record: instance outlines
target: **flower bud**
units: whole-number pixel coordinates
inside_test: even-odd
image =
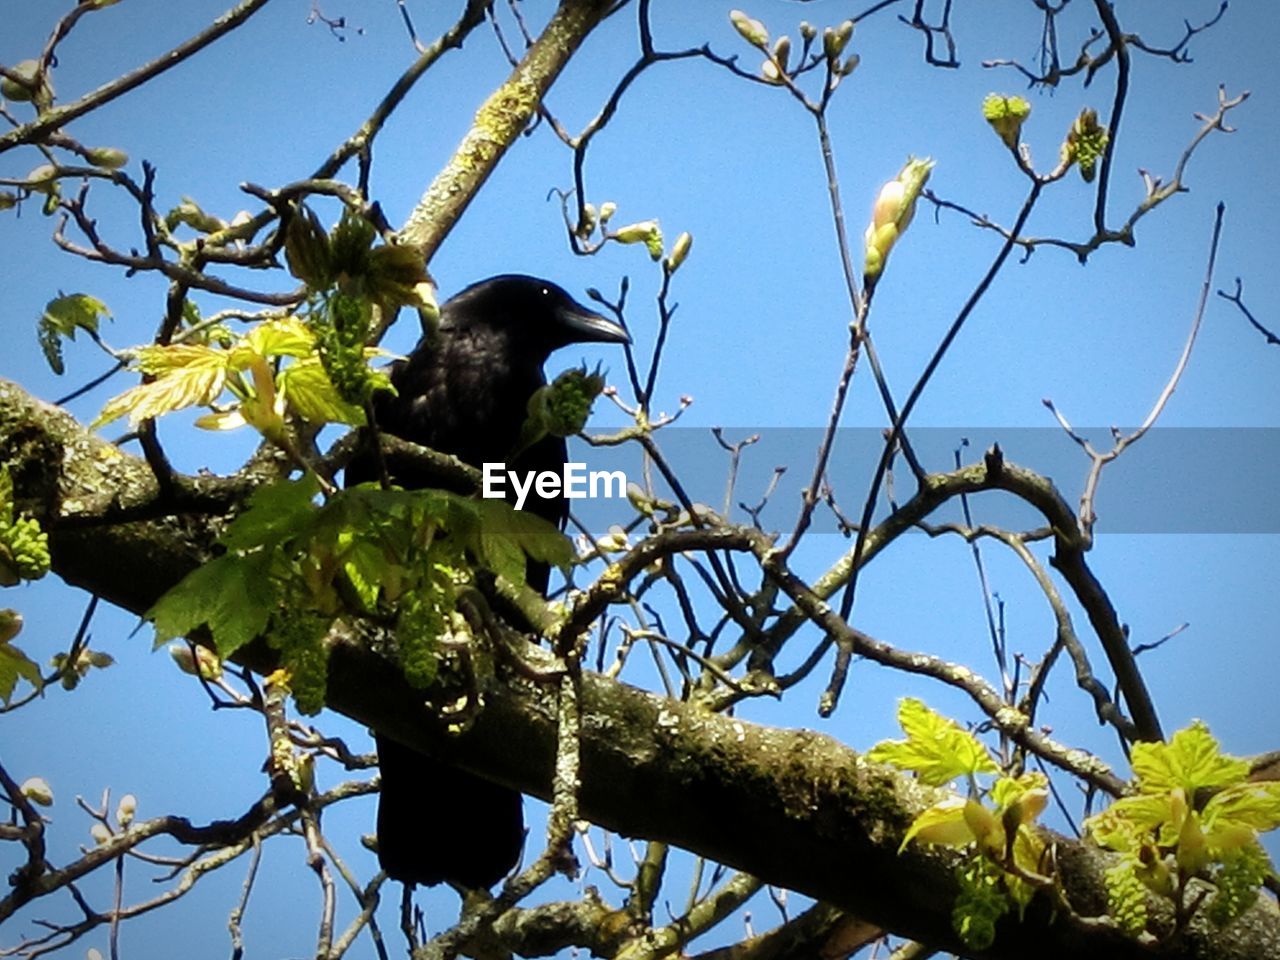
[[[127,829],[133,821],[136,813],[137,803],[136,797],[132,794],[126,794],[120,798],[117,808],[116,815],[116,819],[121,828]]]
[[[216,654],[202,646],[194,646],[194,655],[192,645],[185,643],[173,643],[168,649],[171,656],[182,671],[191,675],[199,675],[208,680],[217,680],[221,675],[221,663]]]
[[[626,244],[645,242],[653,231],[658,228],[657,221],[649,220],[630,224],[620,228],[612,234],[613,239],[621,243]]]
[[[16,102],[29,102],[35,99],[35,83],[39,67],[39,61],[35,59],[28,59],[18,63],[10,70],[28,83],[26,84],[7,77],[0,78],[0,95],[9,100]]]
[[[96,844],[101,845],[108,843],[112,838],[112,833],[109,827],[105,824],[98,822],[91,827],[90,834]]]
[[[47,194],[51,194],[56,186],[57,170],[53,165],[43,164],[30,171],[25,178],[26,182],[23,185],[34,192]]]
[[[692,239],[691,234],[685,231],[678,236],[666,261],[666,268],[668,273],[674,273],[686,259],[691,247]]]
[[[787,69],[791,46],[790,38],[786,36],[781,36],[775,43],[772,50],[772,58],[776,63],[779,70],[785,72]]]
[[[616,211],[617,207],[616,202],[608,201],[601,205],[599,212],[599,220],[601,224],[606,224],[612,217]]]
[[[761,21],[751,18],[743,11],[735,9],[730,12],[729,16],[734,27],[745,40],[755,46],[763,48],[769,43],[769,35],[767,29]]]
[[[32,777],[21,783],[20,790],[21,794],[35,804],[46,807],[52,806],[54,800],[53,793],[47,781],[40,777]]]
[[[590,235],[595,228],[598,221],[598,214],[594,204],[586,203],[582,207],[580,220],[575,231],[578,236],[584,238]]]
[[[8,643],[21,632],[24,623],[22,615],[17,611],[10,608],[0,609],[0,644]]]
[[[982,108],[984,117],[1009,149],[1017,149],[1021,128],[1031,111],[1031,104],[1025,99],[1018,96],[1004,96],[993,93],[984,98]]]
[[[1096,164],[1103,154],[1109,139],[1109,134],[1106,128],[1100,124],[1095,110],[1085,108],[1074,122],[1061,148],[1062,161],[1067,164],[1077,163],[1084,182],[1092,182],[1096,174]]]
[[[776,85],[781,85],[783,82],[782,76],[777,66],[774,61],[770,59],[766,59],[762,64],[761,69],[761,75],[765,82]]]
[[[824,55],[833,60],[841,54],[851,38],[854,30],[854,24],[852,20],[846,20],[836,28],[828,27],[824,29],[823,38]]]
[[[118,148],[99,147],[90,149],[87,154],[87,159],[92,165],[109,169],[119,169],[128,163],[128,154]]]
[[[872,286],[883,269],[893,245],[910,224],[918,197],[935,163],[927,158],[922,160],[910,157],[896,179],[885,184],[878,195],[873,208],[872,217],[864,237],[865,247],[864,282]]]
[[[817,33],[816,27],[807,21],[802,21],[799,25],[799,32],[803,40],[810,42],[816,37]]]

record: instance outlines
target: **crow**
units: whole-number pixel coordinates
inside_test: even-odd
[[[390,376],[397,393],[382,392],[374,398],[374,417],[379,430],[454,456],[473,466],[502,461],[511,471],[560,471],[568,456],[565,440],[549,435],[512,456],[519,443],[530,396],[546,383],[543,366],[554,350],[579,342],[630,342],[624,327],[584,307],[553,282],[511,273],[474,283],[443,304],[437,334],[424,337],[406,358],[391,365]],[[379,862],[388,875],[405,883],[435,885],[445,881],[467,888],[490,887],[508,873],[520,857],[524,834],[521,795],[379,734],[375,736],[382,775],[377,827]],[[531,492],[524,508],[563,528],[568,504],[562,496],[541,497]],[[378,458],[366,450],[352,461],[346,472],[347,486],[379,478]],[[392,458],[386,465],[391,482],[408,489],[439,485]],[[545,564],[528,564],[528,585],[545,594],[550,574]]]

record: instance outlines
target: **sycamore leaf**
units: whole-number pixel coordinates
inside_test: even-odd
[[[312,520],[316,512],[314,501],[320,489],[318,478],[309,472],[297,481],[282,481],[258,487],[249,499],[246,509],[235,518],[220,538],[220,542],[231,551],[247,551],[273,545],[286,538],[298,534]]]
[[[915,839],[922,844],[931,844],[955,847],[962,847],[974,841],[975,837],[965,815],[967,802],[963,797],[951,796],[929,808],[915,818],[902,841],[899,851],[903,850],[911,840]]]
[[[277,385],[288,406],[297,414],[312,424],[340,423],[356,426],[364,426],[365,414],[361,408],[348,402],[339,394],[318,358],[312,357],[292,364],[280,372],[277,378]]]
[[[25,655],[20,649],[7,642],[2,642],[0,646],[0,699],[8,706],[19,678],[26,679],[38,692],[43,686],[43,681],[38,664]]]
[[[525,511],[517,511],[504,500],[492,499],[476,501],[480,506],[480,522],[485,533],[491,536],[504,536],[514,541],[518,548],[532,560],[565,569],[571,565],[574,555],[572,544],[556,526],[536,514]],[[522,575],[518,582],[524,582]]]
[[[1220,788],[1243,782],[1249,773],[1248,762],[1222,754],[1218,743],[1202,722],[1196,721],[1190,726],[1175,733],[1169,743],[1138,743],[1133,746],[1131,763],[1139,791],[1146,794],[1167,792],[1179,786],[1191,797],[1202,788]]]
[[[108,401],[90,428],[96,429],[128,414],[131,425],[194,405],[209,405],[221,394],[226,382],[225,357],[218,351],[202,347],[172,348],[185,351],[189,362],[159,370],[143,368],[148,373],[159,372],[157,379],[134,387]],[[177,355],[157,352],[160,348],[147,348],[146,353],[155,360],[164,355],[166,361],[177,359]]]
[[[1226,788],[1208,801],[1203,811],[1205,823],[1215,830],[1227,825],[1240,825],[1262,833],[1280,828],[1280,781],[1264,781],[1254,783],[1248,782]]]
[[[286,317],[261,323],[249,331],[232,351],[232,365],[237,369],[247,368],[254,358],[268,358],[284,356],[302,358],[312,355],[315,347],[314,333],[301,321],[294,317]]]
[[[68,295],[61,295],[47,303],[37,326],[38,336],[48,362],[56,374],[64,373],[61,346],[61,339],[74,339],[77,330],[83,329],[93,335],[97,335],[100,319],[105,318],[110,319],[112,314],[103,302],[86,294],[79,293]]]
[[[940,786],[960,776],[972,776],[979,773],[996,773],[999,769],[987,750],[974,736],[914,698],[905,698],[899,703],[898,720],[907,736],[906,741],[883,741],[868,751],[868,759],[915,772],[922,781],[931,785]]]
[[[246,556],[229,554],[218,557],[196,568],[158,600],[144,616],[154,622],[157,647],[173,639],[185,636],[202,627],[208,628],[219,656],[224,659],[263,632],[278,600],[276,586],[269,574],[272,556],[267,550]]]
[[[177,344],[175,345],[153,345],[141,347],[135,351],[137,367],[144,373],[159,376],[190,368],[226,368],[226,352],[210,346],[201,344]]]
[[[1044,774],[1038,771],[1029,771],[1016,778],[1008,777],[1001,777],[992,785],[991,798],[999,810],[1006,810],[1018,802],[1035,808],[1036,815],[1043,808],[1047,795],[1048,780]]]
[[[366,609],[373,609],[377,602],[379,591],[389,566],[386,552],[372,542],[362,539],[354,542],[342,552],[343,571],[359,599]]]

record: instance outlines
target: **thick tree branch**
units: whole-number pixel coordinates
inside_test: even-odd
[[[908,777],[868,763],[842,744],[811,731],[774,729],[715,714],[593,674],[583,674],[581,692],[581,816],[620,833],[663,840],[843,908],[873,924],[948,949],[961,950],[951,930],[950,908],[955,892],[951,856],[897,848],[906,825],[935,795]],[[14,385],[0,383],[0,456],[12,471],[22,504],[51,529],[55,572],[137,613],[144,610],[185,571],[203,558],[204,539],[175,517],[64,529],[59,518],[127,507],[153,496],[154,480],[145,464],[79,429],[70,416],[34,400]],[[463,736],[449,736],[392,664],[353,641],[338,641],[333,653],[328,703],[339,712],[532,795],[551,796],[557,721],[556,686],[512,676],[486,693],[487,707]],[[990,957],[1146,956],[1136,944],[1103,927],[1056,915],[1037,900],[1023,922],[1003,922]],[[1271,900],[1262,898],[1250,912],[1222,931],[1194,928],[1163,955],[1172,958],[1250,958],[1264,956],[1280,938],[1280,916]],[[1107,862],[1098,851],[1059,837],[1058,864],[1065,891],[1081,916],[1105,911],[1100,875]],[[260,670],[274,665],[264,643],[244,648],[242,660]],[[523,653],[530,661],[551,656],[531,645]]]
[[[612,4],[612,0],[564,0],[550,22],[509,77],[478,109],[472,128],[455,151],[453,157],[428,188],[401,231],[401,240],[422,246],[428,262],[513,143],[535,115],[542,99],[588,34],[600,22]]]

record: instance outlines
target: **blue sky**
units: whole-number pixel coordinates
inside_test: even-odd
[[[939,370],[912,421],[973,442],[970,453],[999,438],[1010,458],[1037,468],[1055,443],[1044,397],[1103,445],[1108,425],[1140,422],[1172,371],[1194,315],[1216,203],[1227,205],[1215,290],[1240,277],[1255,315],[1280,327],[1275,157],[1279,131],[1274,5],[1240,3],[1190,45],[1191,65],[1137,56],[1108,209],[1114,224],[1141,199],[1140,167],[1167,177],[1218,94],[1254,94],[1230,119],[1239,132],[1208,138],[1186,171],[1189,188],[1139,224],[1136,248],[1106,247],[1084,268],[1052,248],[1005,268]],[[849,322],[812,120],[781,91],[745,84],[706,62],[659,65],[636,83],[588,158],[588,200],[618,203],[617,223],[658,217],[668,238],[689,229],[695,246],[674,287],[679,304],[655,405],[672,411],[685,393],[695,397],[681,428],[815,428],[825,423]],[[238,184],[279,185],[305,176],[363,117],[412,57],[395,4],[326,2],[324,11],[364,28],[341,44],[306,19],[306,4],[276,3],[208,51],[70,128],[83,143],[116,146],[156,164],[161,207],[190,195],[224,218],[252,205]],[[89,836],[71,797],[136,792],[142,816],[178,810],[196,820],[236,814],[258,795],[262,731],[253,717],[215,714],[128,616],[107,610],[94,621],[94,644],[120,661],[69,696],[59,690],[3,720],[3,761],[19,779],[42,773],[55,788],[53,856],[65,859]],[[1275,625],[1280,619],[1280,538],[1273,529],[1241,534],[1108,533],[1108,492],[1146,457],[1141,443],[1102,481],[1100,536],[1090,561],[1139,643],[1191,624],[1178,638],[1142,660],[1168,730],[1201,716],[1236,754],[1277,748]],[[851,235],[859,239],[875,193],[911,153],[934,157],[934,191],[1007,224],[1020,204],[1024,183],[979,113],[986,92],[1025,93],[1014,71],[981,68],[987,57],[1035,58],[1040,32],[1029,3],[1016,12],[956,14],[962,69],[944,72],[921,63],[921,39],[887,12],[859,25],[851,47],[863,61],[836,96],[829,119]],[[658,273],[638,247],[610,247],[592,259],[570,254],[550,190],[571,185],[569,152],[542,126],[515,147],[430,266],[444,297],[484,275],[519,271],[549,276],[576,293],[633,279],[631,326],[642,349],[653,341]],[[116,347],[148,340],[163,310],[163,283],[88,264],[54,250],[49,222],[34,204],[0,215],[0,310],[8,329],[0,374],[51,400],[104,369],[107,360],[88,342],[69,346],[66,377],[54,378],[40,355],[33,328],[45,302],[59,291],[98,295],[116,315],[103,334]],[[1193,442],[1182,460],[1149,460],[1151,476],[1196,477],[1209,504],[1238,489],[1217,476],[1274,477],[1280,421],[1280,355],[1219,298],[1211,298],[1190,366],[1161,421],[1162,427],[1258,428],[1256,455],[1219,463]],[[901,399],[997,250],[996,239],[954,214],[921,208],[879,287],[870,325],[894,392]],[[965,545],[910,535],[879,559],[861,581],[857,624],[878,638],[988,667],[981,598]],[[421,82],[377,141],[372,191],[393,223],[401,223],[508,67],[486,27]],[[223,10],[216,1],[129,0],[87,18],[62,47],[54,85],[68,99],[171,47]],[[822,729],[861,749],[893,733],[892,702],[911,692],[962,718],[973,714],[961,698],[870,666],[854,668],[850,701],[827,723],[813,712],[824,674],[779,707],[750,706],[745,715]],[[257,956],[308,952],[317,893],[296,847],[269,855],[246,929]],[[581,129],[635,54],[633,15],[626,12],[598,30],[558,83],[548,105],[569,130]],[[125,931],[135,957],[197,922],[216,956],[241,874],[233,870],[175,910]],[[67,644],[84,601],[51,581],[11,592],[4,600],[27,617],[21,645],[43,661]],[[1036,658],[1052,636],[1050,615],[1015,559],[986,547],[990,577],[1006,606],[1012,647]],[[1050,167],[1063,131],[1083,106],[1109,109],[1112,74],[1104,69],[1088,91],[1068,80],[1052,95],[1036,94],[1024,136],[1040,169]],[[659,47],[713,46],[758,60],[727,24],[728,3],[653,3]],[[1090,230],[1092,192],[1073,175],[1047,192],[1028,232],[1081,238]],[[178,417],[160,433],[180,467],[233,469],[247,439],[195,433]],[[32,57],[65,4],[7,4],[0,63]],[[1059,737],[1118,758],[1063,673],[1048,705]],[[1158,46],[1178,41],[1182,22],[1212,16],[1214,2],[1152,5],[1125,25]],[[840,21],[862,4],[758,2],[745,7],[778,34],[805,17],[820,25]],[[92,208],[109,236],[126,246],[137,241],[128,206],[95,187]],[[857,377],[844,422],[878,428],[885,418],[865,366]],[[1070,501],[1078,497],[1088,464],[1059,438],[1051,474]],[[422,37],[436,36],[459,4],[409,2]],[[836,483],[847,510],[861,503],[872,464],[852,462]],[[351,837],[372,828],[372,802],[326,821],[333,835]],[[603,347],[553,357],[551,369],[603,359],[622,385],[623,360]],[[820,534],[799,557],[812,573],[839,553],[844,541]],[[0,177],[20,176],[44,160],[25,151],[0,156]],[[1065,59],[1074,57],[1084,4],[1062,22]],[[417,333],[407,316],[387,341],[392,350],[409,350]],[[697,480],[718,491],[723,464],[696,459]],[[71,407],[88,421],[111,393],[101,388]],[[267,902],[272,885],[296,891],[293,911]],[[449,896],[434,894],[432,923],[448,919]],[[768,473],[776,453],[759,448],[754,466]],[[364,750],[363,732],[326,717]],[[551,4],[530,2],[529,17],[540,24]],[[367,873],[373,860],[348,844],[353,861]],[[792,477],[812,469],[807,452],[792,464]],[[600,423],[618,422],[601,403]]]

